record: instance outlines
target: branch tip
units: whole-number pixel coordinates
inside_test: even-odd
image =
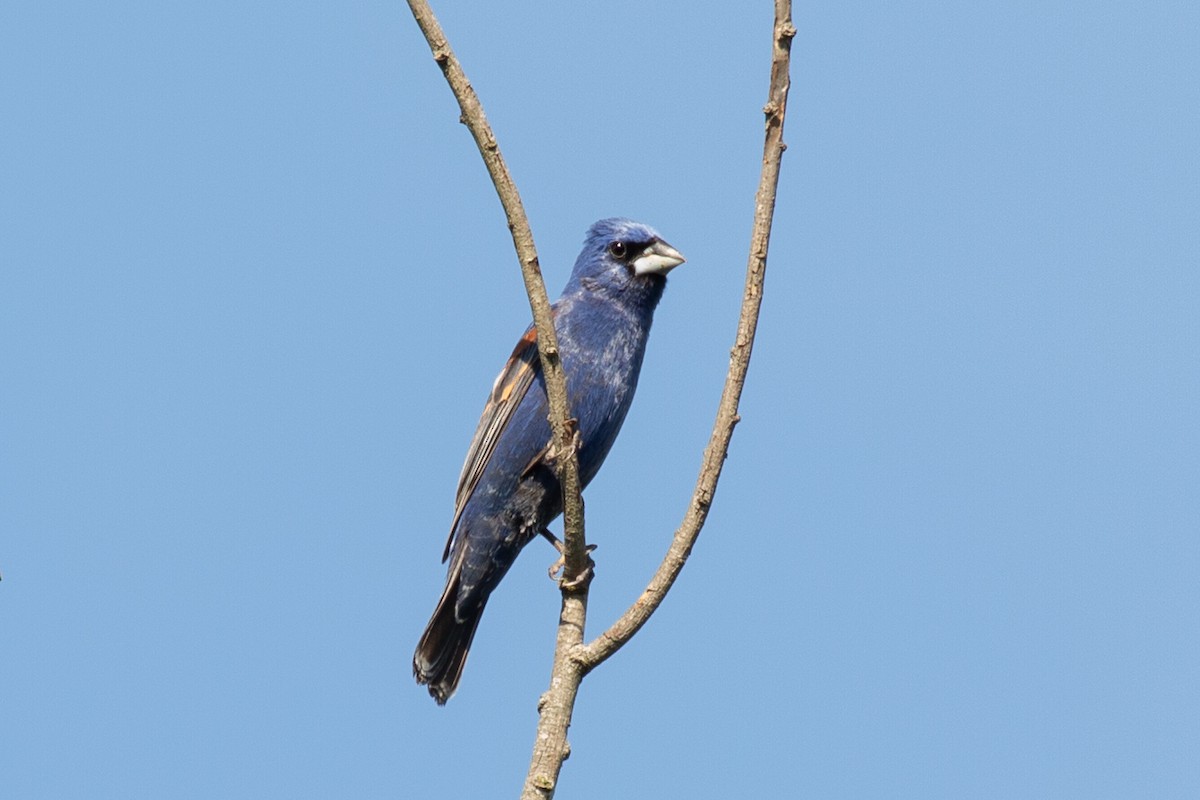
[[[760,182],[755,200],[753,224],[740,317],[716,420],[704,453],[692,501],[658,569],[642,594],[615,623],[584,647],[583,657],[590,670],[599,665],[619,649],[642,628],[661,603],[682,569],[704,525],[729,448],[734,428],[740,419],[738,407],[750,361],[761,303],[766,261],[782,154],[782,135],[789,87],[790,51],[788,44],[796,31],[790,20],[791,0],[776,0],[774,34],[782,44],[773,51],[768,99],[762,110],[767,115]]]
[[[539,720],[533,755],[522,796],[523,800],[545,800],[553,797],[562,763],[572,752],[566,739],[581,678],[617,651],[646,623],[665,597],[685,563],[704,524],[739,415],[737,410],[749,363],[757,323],[781,157],[786,147],[781,138],[786,107],[791,39],[798,33],[791,19],[791,0],[775,0],[774,51],[772,57],[769,100],[762,110],[768,116],[760,183],[755,202],[754,223],[741,314],[716,421],[704,453],[692,503],[675,533],[667,553],[645,590],[619,620],[591,642],[583,644],[588,584],[578,588],[563,587],[561,611],[550,688],[538,699]],[[542,279],[531,232],[520,198],[480,103],[426,0],[408,0],[409,6],[459,104],[461,122],[469,128],[502,203],[522,271],[536,330],[554,444],[565,450],[556,467],[563,492],[564,556],[567,565],[582,566],[588,560],[577,457],[567,425],[571,415],[549,300]]]
[[[433,56],[458,103],[462,122],[469,128],[504,210],[522,274],[534,325],[538,331],[538,347],[553,443],[563,451],[555,466],[562,492],[564,528],[564,560],[576,575],[587,559],[578,461],[566,421],[572,416],[554,326],[551,306],[538,265],[534,241],[521,199],[480,102],[427,0],[407,0]],[[559,680],[559,664],[572,642],[581,641],[586,611],[586,587],[571,592],[563,591],[563,608],[555,657],[555,677],[548,692],[540,699],[538,735],[523,797],[552,797],[563,756],[557,743],[565,741],[578,686],[578,670]]]

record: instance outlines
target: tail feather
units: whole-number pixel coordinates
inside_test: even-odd
[[[470,647],[485,605],[481,603],[465,611],[465,617],[460,619],[456,611],[459,581],[456,574],[450,580],[417,646],[413,660],[413,672],[418,684],[426,685],[430,694],[439,705],[444,705],[455,692],[462,674]]]

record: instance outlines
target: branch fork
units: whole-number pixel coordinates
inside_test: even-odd
[[[473,135],[503,206],[520,265],[538,337],[539,353],[548,399],[552,441],[564,502],[563,573],[574,578],[560,581],[562,601],[550,687],[538,700],[539,724],[522,800],[548,800],[554,796],[561,767],[571,751],[566,737],[582,678],[623,646],[645,624],[663,600],[689,556],[710,509],[734,428],[740,420],[737,410],[749,364],[760,308],[781,158],[786,146],[782,137],[789,88],[790,46],[797,31],[791,19],[791,0],[776,0],[769,98],[763,109],[766,133],[741,312],[717,416],[702,461],[693,496],[663,560],[641,595],[609,628],[590,642],[584,643],[587,598],[591,575],[590,547],[586,544],[576,442],[555,332],[529,224],[515,186],[478,99],[426,0],[408,0],[409,6],[463,112],[460,118]]]

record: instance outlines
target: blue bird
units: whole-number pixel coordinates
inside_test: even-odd
[[[445,589],[415,651],[413,675],[441,705],[456,692],[474,634],[488,599],[523,547],[539,534],[550,537],[546,526],[562,512],[561,492],[553,461],[547,401],[537,348],[537,329],[530,325],[492,387],[458,482],[455,511],[442,561],[450,560]],[[616,438],[632,402],[655,309],[663,295],[667,273],[685,258],[648,226],[619,217],[598,221],[589,229],[567,285],[551,308],[578,442],[579,472],[584,487],[595,476]]]

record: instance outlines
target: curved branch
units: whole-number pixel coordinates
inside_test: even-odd
[[[661,603],[687,559],[707,516],[738,417],[737,409],[748,368],[759,313],[781,158],[786,146],[782,140],[788,90],[790,46],[796,31],[791,21],[791,0],[775,0],[774,44],[769,101],[765,107],[766,131],[761,181],[758,190],[743,304],[722,398],[691,503],[663,561],[644,593],[611,628],[589,644],[583,645],[588,581],[564,580],[562,605],[550,688],[539,701],[539,725],[529,772],[522,794],[523,800],[549,800],[555,792],[561,767],[570,752],[566,737],[582,677],[622,647],[645,623]],[[462,110],[462,119],[474,137],[505,210],[539,335],[539,350],[548,397],[553,440],[560,456],[557,466],[564,496],[564,577],[585,576],[588,567],[577,459],[568,422],[570,414],[565,383],[548,301],[529,227],[518,195],[478,99],[425,0],[407,0]]]
[[[583,510],[577,455],[568,421],[571,417],[565,378],[552,319],[550,303],[541,273],[531,230],[521,200],[480,102],[426,0],[408,0],[408,4],[431,49],[433,55],[459,104],[462,113],[461,120],[471,132],[503,206],[518,258],[538,336],[538,349],[547,394],[554,449],[559,456],[555,460],[563,495],[565,579],[583,575],[589,566],[584,533]],[[586,590],[586,582],[575,588],[570,580],[563,580],[564,592],[579,593]]]
[[[503,206],[521,268],[538,338],[538,348],[548,400],[553,449],[557,452],[556,467],[562,489],[564,509],[562,607],[550,687],[540,703],[537,743],[522,796],[551,797],[561,766],[569,752],[566,738],[581,677],[567,655],[582,644],[589,581],[583,578],[591,567],[585,537],[582,495],[573,433],[568,424],[570,409],[549,300],[540,271],[532,234],[518,193],[479,100],[453,52],[426,0],[407,0],[411,10],[459,104],[464,122],[473,136]]]
[[[738,407],[749,365],[761,305],[768,249],[781,161],[786,146],[782,138],[790,80],[789,76],[790,46],[796,30],[791,20],[791,0],[775,0],[774,46],[768,102],[764,108],[766,131],[760,183],[758,187],[742,308],[725,384],[713,430],[705,450],[694,493],[686,513],[659,568],[637,601],[606,631],[574,654],[584,675],[616,652],[645,624],[664,599],[687,559],[707,518],[735,426],[739,420]]]
[[[767,256],[782,154],[786,148],[782,137],[790,79],[790,46],[796,31],[791,19],[791,0],[775,0],[774,43],[768,104],[764,108],[766,131],[761,178],[758,190],[742,308],[728,372],[712,434],[705,451],[693,499],[663,561],[644,593],[606,632],[587,645],[581,645],[587,598],[572,598],[565,593],[551,685],[539,704],[540,719],[530,768],[521,800],[548,800],[554,796],[562,764],[571,752],[566,737],[577,692],[584,676],[623,646],[645,623],[661,603],[685,563],[705,521],[712,502],[734,428],[739,419],[737,411],[748,368],[761,304]]]

